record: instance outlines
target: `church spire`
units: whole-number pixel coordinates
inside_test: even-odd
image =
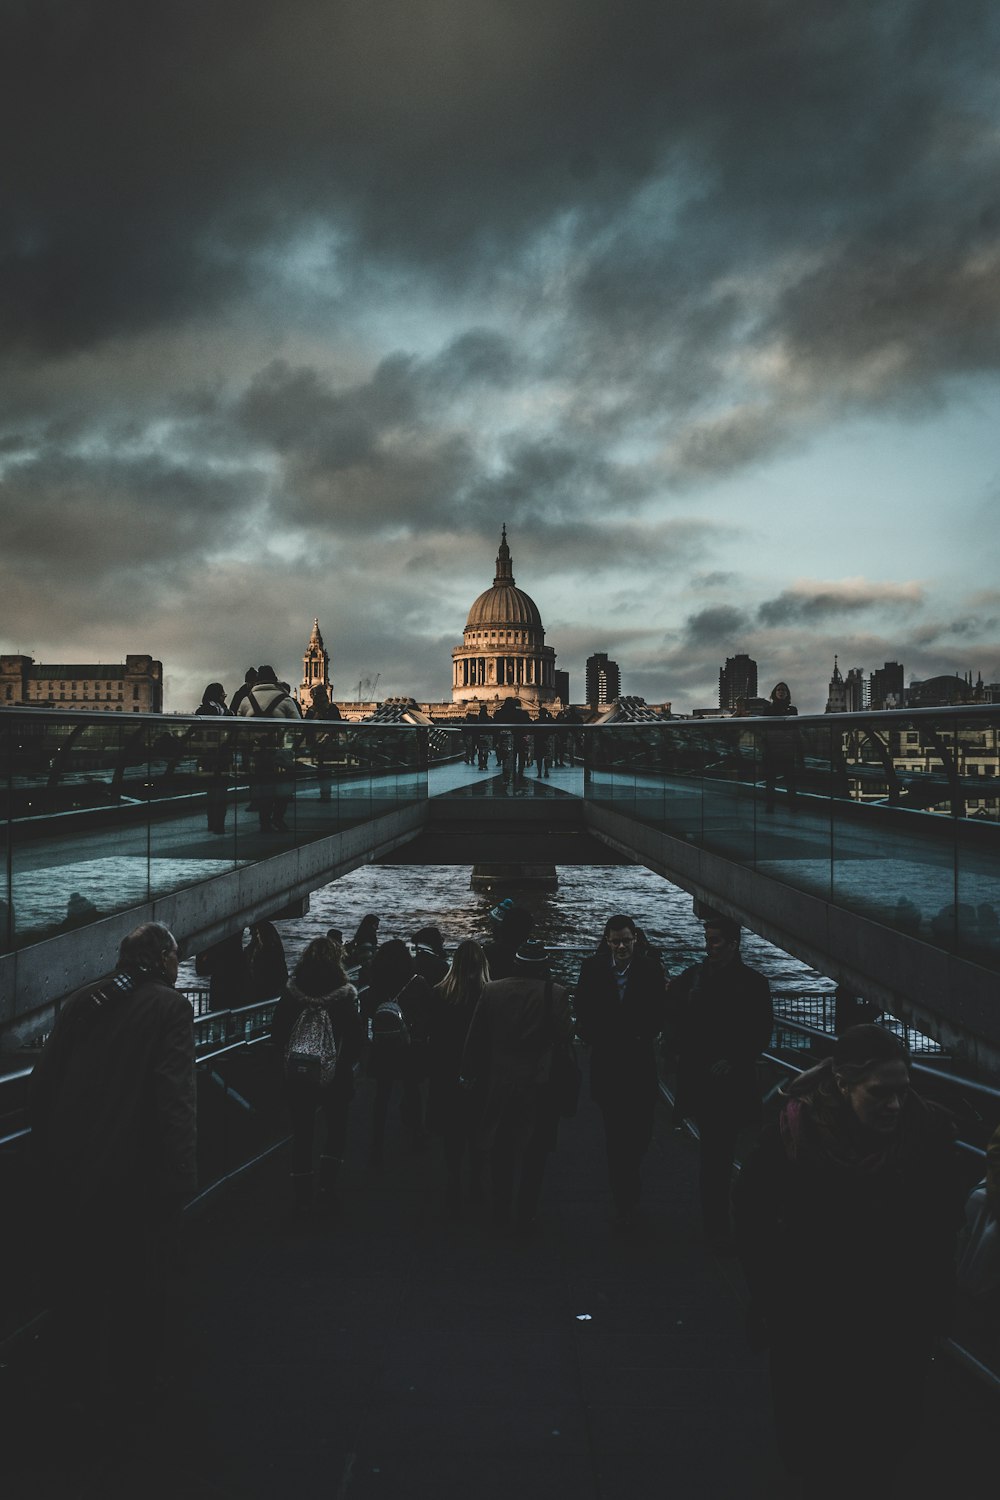
[[[506,527],[505,522],[502,527],[502,535],[497,558],[496,573],[494,580],[494,586],[504,583],[514,584],[510,552],[506,537]]]
[[[322,636],[319,626],[318,617],[315,617],[309,643],[310,648],[316,646],[322,650],[324,645]]]

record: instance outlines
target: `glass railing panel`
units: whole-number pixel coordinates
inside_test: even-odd
[[[955,940],[958,952],[992,968],[1000,968],[1000,723],[990,725],[957,715],[952,749],[964,817],[959,837],[955,889]]]
[[[131,718],[106,715],[59,715],[41,711],[17,717],[15,769],[12,778],[9,853],[13,946],[21,947],[148,900],[148,837],[145,805],[125,793],[122,772],[125,750],[143,739],[142,729]]]
[[[957,832],[947,774],[939,753],[942,727],[950,722],[944,710],[932,720],[899,712],[854,717],[842,727],[835,748],[836,786],[833,838],[833,898],[838,905],[933,943],[953,949],[954,889]]]
[[[738,721],[720,721],[700,724],[691,750],[697,748],[700,757],[701,811],[701,832],[699,837],[693,829],[686,831],[686,837],[695,837],[706,849],[751,866],[756,858],[756,784],[760,771],[760,744],[758,734]]]
[[[831,794],[833,789],[831,731],[827,720],[800,722],[795,716],[770,722],[755,720],[757,778],[754,796],[754,814],[756,822],[755,867],[761,873],[826,900],[830,898],[832,880],[831,857]]]
[[[240,847],[250,828],[239,819],[240,793],[252,780],[248,735],[239,721],[204,717],[167,726],[160,720],[146,728],[147,754],[144,788],[149,803],[149,883],[151,896],[158,896],[231,871],[241,859],[254,857]]]

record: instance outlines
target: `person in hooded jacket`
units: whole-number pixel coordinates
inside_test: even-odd
[[[963,1210],[952,1118],[911,1089],[909,1057],[900,1038],[876,1025],[850,1027],[836,1042],[832,1055],[782,1088],[782,1112],[744,1163],[734,1194],[737,1242],[751,1296],[750,1326],[757,1343],[768,1343],[775,1422],[782,1458],[810,1497],[892,1496],[900,1458],[919,1440],[925,1381],[934,1338],[947,1330],[955,1281],[955,1239]]]
[[[332,1082],[324,1086],[285,1075],[284,1088],[292,1123],[292,1180],[296,1212],[302,1213],[314,1203],[313,1158],[317,1112],[322,1111],[327,1133],[320,1158],[315,1200],[318,1207],[336,1207],[335,1189],[345,1153],[349,1107],[354,1094],[354,1064],[360,1058],[363,1035],[357,992],[343,969],[340,951],[327,937],[312,940],[305,950],[285,986],[272,1017],[271,1039],[284,1059],[297,1021],[307,1007],[321,1005],[329,1017],[338,1055]]]

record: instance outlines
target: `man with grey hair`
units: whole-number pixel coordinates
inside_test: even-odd
[[[176,939],[162,923],[146,923],[123,938],[114,974],[75,992],[62,1006],[32,1076],[29,1105],[33,1151],[41,1184],[48,1271],[60,1345],[58,1368],[72,1398],[143,1400],[153,1392],[163,1343],[166,1273],[184,1201],[196,1187],[196,1127],[193,1010],[175,987],[179,957]]]

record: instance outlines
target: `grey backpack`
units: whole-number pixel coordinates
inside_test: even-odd
[[[285,1054],[285,1075],[291,1081],[312,1084],[319,1087],[327,1087],[334,1078],[337,1061],[337,1049],[329,1014],[325,1006],[318,1000],[307,1001],[292,1028]]]

